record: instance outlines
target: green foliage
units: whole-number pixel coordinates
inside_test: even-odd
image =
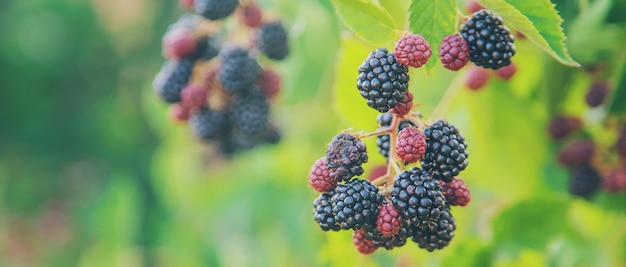
[[[583,64],[593,63],[602,60],[609,59],[614,56],[612,52],[622,44],[619,27],[609,24],[604,24],[612,5],[612,0],[597,0],[592,2],[571,22],[568,34],[570,51],[573,57]]]
[[[397,40],[399,35],[395,21],[393,19],[386,10],[375,4],[369,0],[332,0],[338,14],[342,19],[347,27],[351,29],[358,37],[373,44],[379,45],[383,45]]]
[[[478,0],[478,2],[487,8],[499,14],[509,26],[521,32],[536,44],[561,63],[571,66],[581,66],[569,56],[565,43],[566,38],[561,27],[563,21],[557,12],[554,5],[548,0],[538,0],[534,1],[518,0],[512,0],[508,1],[500,0]]]
[[[457,11],[456,0],[412,0],[409,10],[410,14],[410,20],[409,28],[412,32],[421,34],[429,43],[433,52],[433,55],[426,65],[427,70],[432,69],[438,61],[437,58],[439,47],[445,35],[452,34],[456,31],[456,19]]]

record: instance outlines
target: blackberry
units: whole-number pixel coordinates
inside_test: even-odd
[[[233,13],[239,3],[239,0],[195,0],[194,8],[196,13],[200,14],[207,19],[212,20],[219,20],[225,18]]]
[[[596,107],[602,104],[605,100],[609,92],[609,86],[607,82],[601,81],[598,81],[594,82],[589,90],[586,95],[585,98],[586,103],[591,107]]]
[[[414,167],[409,170],[405,170],[396,177],[391,191],[392,201],[394,205],[401,213],[402,217],[416,227],[423,224],[438,220],[441,212],[445,204],[442,188],[438,180],[432,178],[429,172]]]
[[[473,13],[473,15],[462,27],[460,32],[462,36],[468,44],[470,55],[470,61],[479,66],[496,70],[511,63],[511,59],[515,54],[516,49],[514,43],[514,37],[506,26],[503,25],[502,18],[489,10],[484,9]]]
[[[595,145],[593,141],[587,140],[575,140],[568,143],[558,152],[557,159],[560,164],[564,166],[571,167],[576,165],[580,165],[590,163],[593,157],[595,150]]]
[[[189,110],[183,107],[184,106],[180,103],[175,103],[170,106],[169,111],[169,117],[176,121],[187,121],[189,117]]]
[[[426,64],[432,53],[429,43],[424,39],[422,35],[418,34],[406,34],[398,42],[395,47],[394,55],[398,63],[403,64],[403,65],[418,68],[425,64]]]
[[[278,60],[282,60],[287,56],[289,52],[287,36],[287,32],[283,26],[280,22],[273,22],[265,24],[260,27],[256,41],[256,43],[260,51],[262,51],[268,58]]]
[[[324,192],[329,191],[333,189],[337,186],[337,182],[333,179],[330,176],[329,170],[326,166],[326,157],[324,156],[316,161],[312,167],[309,173],[308,179],[309,183],[316,191],[320,192]]]
[[[456,227],[456,223],[448,207],[442,210],[438,220],[423,224],[413,229],[412,239],[421,248],[423,248],[431,252],[437,249],[441,249],[447,246],[453,238]]]
[[[622,166],[620,166],[611,170],[608,174],[603,176],[603,188],[610,193],[618,193],[622,192],[626,190],[626,169]]]
[[[468,71],[466,79],[465,84],[470,90],[472,90],[476,91],[482,88],[488,83],[490,76],[488,72],[484,69],[480,68],[473,67],[475,68],[472,68]]]
[[[179,0],[179,4],[183,9],[188,10],[192,10],[194,5],[195,0]]]
[[[388,204],[384,204],[380,207],[376,223],[377,230],[384,236],[388,237],[392,237],[396,235],[399,231],[402,226],[402,218],[397,210],[394,205],[390,203]]]
[[[466,8],[469,14],[470,13],[474,13],[483,9],[485,8],[481,5],[475,0],[471,0],[466,4]]]
[[[413,106],[413,95],[409,92],[407,90],[407,93],[403,99],[403,100],[398,103],[395,107],[391,109],[391,113],[396,114],[397,116],[401,118],[408,114],[411,110]]]
[[[277,73],[273,71],[268,69],[264,69],[256,82],[258,87],[270,100],[275,98],[279,92],[281,87],[281,78]]]
[[[561,139],[572,133],[581,129],[582,127],[582,120],[578,117],[566,115],[560,115],[552,118],[548,125],[548,132],[552,139],[557,140]]]
[[[327,166],[330,172],[331,177],[338,182],[350,180],[353,176],[357,176],[363,174],[362,164],[367,162],[368,158],[366,146],[360,139],[353,135],[345,133],[340,133],[328,144],[328,148],[326,152],[327,162]]]
[[[268,127],[264,135],[264,138],[263,138],[265,142],[271,144],[275,144],[279,142],[282,138],[282,134],[280,130],[281,129],[276,126],[272,125],[273,126]]]
[[[169,103],[175,103],[180,101],[180,93],[183,88],[188,82],[192,72],[195,62],[187,59],[180,60],[168,60],[162,67],[160,71],[155,78],[153,82],[153,87],[156,93],[164,100]]]
[[[238,14],[239,15],[239,19],[242,23],[251,28],[256,28],[262,25],[262,11],[258,4],[254,3],[249,3],[244,6],[243,7]]]
[[[376,225],[366,225],[364,233],[365,238],[372,241],[377,247],[384,247],[386,250],[390,250],[396,247],[400,247],[406,244],[406,242],[410,237],[412,233],[412,228],[410,222],[407,220],[401,220],[401,225],[396,234],[391,237],[386,236],[381,233],[378,229]]]
[[[422,158],[426,150],[426,138],[424,134],[416,128],[412,127],[407,127],[399,131],[396,144],[396,152],[399,158],[406,162],[414,163]]]
[[[440,60],[445,68],[451,70],[456,71],[462,68],[466,65],[469,60],[469,49],[466,41],[458,34],[454,34],[452,35],[446,35],[442,41],[442,43],[439,49]]]
[[[269,121],[269,103],[265,95],[258,90],[251,90],[247,92],[239,92],[234,94],[230,107],[232,125],[246,135],[253,135],[262,133],[267,129]]]
[[[314,218],[315,220],[323,231],[328,231],[330,230],[335,231],[339,231],[340,229],[339,225],[336,223],[335,216],[332,209],[331,198],[333,197],[334,191],[331,190],[330,192],[321,193],[319,197],[315,199],[314,204]]]
[[[229,126],[227,113],[223,111],[214,111],[207,108],[203,107],[189,117],[189,125],[193,133],[199,138],[204,141],[210,141],[215,139],[219,137],[225,133]]]
[[[256,59],[252,58],[246,49],[235,47],[228,47],[221,51],[221,55],[222,62],[221,67],[218,72],[218,77],[221,82],[223,89],[227,92],[233,93],[234,92],[246,91],[251,90],[260,73],[261,69]]]
[[[601,184],[602,180],[600,175],[595,168],[587,164],[579,165],[572,168],[570,173],[569,188],[569,192],[573,195],[585,198],[589,197],[598,190]]]
[[[512,61],[511,64],[507,66],[505,66],[495,71],[496,76],[504,80],[508,80],[512,78],[515,74],[517,70],[517,68],[516,66]]]
[[[618,154],[622,157],[626,157],[626,127],[624,127],[620,132],[616,143],[615,145],[615,149],[616,149]]]
[[[458,177],[454,177],[453,181],[449,183],[441,180],[441,184],[443,191],[444,196],[446,199],[446,203],[450,205],[457,206],[466,206],[470,202],[471,198],[469,189],[465,183],[462,179]]]
[[[390,136],[388,135],[381,135],[377,137],[377,144],[378,152],[386,158],[388,158],[389,154],[390,144],[391,146],[390,140]],[[415,124],[414,124],[408,120],[404,120],[402,121],[401,121],[398,127],[398,132],[407,127],[415,127]],[[389,123],[384,126],[385,127],[389,127],[390,122],[389,120]],[[383,113],[385,114],[381,114],[381,115],[388,114],[390,113]],[[383,121],[384,124],[387,121]]]
[[[378,114],[377,118],[377,122],[380,128],[381,127],[389,127],[391,124],[393,118],[393,114],[389,112],[385,113]]]
[[[215,44],[215,39],[207,36],[200,38],[197,42],[196,49],[195,53],[191,54],[190,57],[194,59],[199,60],[208,61],[218,56],[219,52],[219,46]]]
[[[386,112],[395,107],[398,103],[404,99],[408,88],[409,76],[407,67],[397,62],[393,54],[388,52],[386,48],[379,48],[369,54],[369,55],[359,67],[358,72],[357,87],[360,92],[362,97],[366,99],[368,106],[377,110],[382,113]]]
[[[179,59],[183,58],[195,52],[197,47],[197,44],[192,30],[184,27],[175,27],[167,32],[164,36],[162,45],[163,49],[163,53],[166,58]]]
[[[379,209],[379,205],[382,203],[383,199],[382,195],[378,194],[378,188],[370,183],[368,180],[359,179],[355,179],[344,184],[340,184],[334,189],[334,193],[331,199],[332,211],[335,216],[335,221],[341,229],[345,230],[349,229],[360,230],[365,224],[375,225]]]
[[[464,170],[468,164],[468,152],[466,151],[467,145],[464,137],[460,134],[455,126],[451,125],[446,120],[437,120],[423,131],[427,140],[427,149],[422,161],[422,165],[425,170],[431,173],[435,179],[439,179],[447,182],[451,182],[454,176],[458,175],[460,171]]]
[[[181,92],[181,102],[182,106],[188,110],[197,109],[206,106],[207,98],[206,100],[207,94],[207,90],[203,86],[199,86],[194,84],[189,84],[183,88]]]
[[[373,241],[365,238],[365,231],[366,230],[362,229],[353,232],[353,242],[359,252],[366,255],[375,252],[378,248],[379,247],[375,245]]]

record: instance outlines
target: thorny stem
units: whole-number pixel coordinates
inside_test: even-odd
[[[389,134],[390,145],[388,158],[387,175],[387,180],[388,184],[393,184],[394,172],[399,173],[398,167],[396,164],[396,149],[395,144],[397,137],[397,131],[394,129],[397,129],[399,123],[399,119],[394,113],[390,126],[391,131]]]
[[[393,130],[391,129],[393,128],[389,127],[380,130],[368,133],[360,133],[356,135],[359,138],[364,138],[374,136],[378,136],[388,134]]]
[[[465,75],[456,75],[455,79],[451,83],[447,89],[443,96],[437,105],[431,117],[433,119],[442,118],[448,109],[456,95],[460,90],[465,77]]]

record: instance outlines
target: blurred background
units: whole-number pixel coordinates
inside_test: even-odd
[[[391,251],[380,250],[371,256],[361,256],[353,246],[350,232],[322,232],[312,218],[312,203],[318,194],[308,186],[307,177],[312,162],[325,154],[326,144],[342,129],[373,131],[376,127],[376,112],[367,107],[354,88],[356,68],[374,47],[354,38],[338,19],[329,0],[262,0],[257,2],[281,17],[289,29],[291,52],[289,58],[275,65],[283,76],[283,88],[272,114],[284,131],[279,145],[265,145],[227,159],[216,157],[214,147],[203,145],[190,134],[187,126],[170,120],[167,105],[154,95],[151,84],[162,63],[161,39],[167,28],[183,13],[176,0],[91,0],[37,0],[22,1],[0,0],[0,201],[0,266],[626,266],[626,193],[611,194],[602,190],[588,199],[571,196],[567,191],[569,171],[559,166],[554,157],[563,143],[552,141],[546,129],[550,119],[561,113],[582,118],[585,137],[612,151],[626,107],[624,40],[626,0],[553,1],[564,19],[571,55],[583,65],[582,69],[562,66],[527,40],[517,41],[516,75],[507,82],[493,77],[480,92],[461,88],[450,103],[445,117],[460,128],[469,143],[470,163],[463,176],[473,194],[469,207],[452,209],[458,224],[455,238],[447,249],[430,253],[411,243]],[[466,72],[452,73],[438,66],[430,74],[421,69],[411,72],[411,89],[422,113],[428,119],[452,80],[462,79]],[[607,104],[590,109],[583,98],[596,79],[608,80],[613,89]],[[365,165],[366,174],[385,159],[376,153],[375,138],[367,141],[371,161]]]

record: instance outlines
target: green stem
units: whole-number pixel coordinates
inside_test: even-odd
[[[465,78],[465,75],[457,75],[446,90],[446,91],[440,100],[432,114],[431,119],[442,118],[445,113],[446,113],[454,98],[457,95],[461,88],[463,88],[462,84]]]

